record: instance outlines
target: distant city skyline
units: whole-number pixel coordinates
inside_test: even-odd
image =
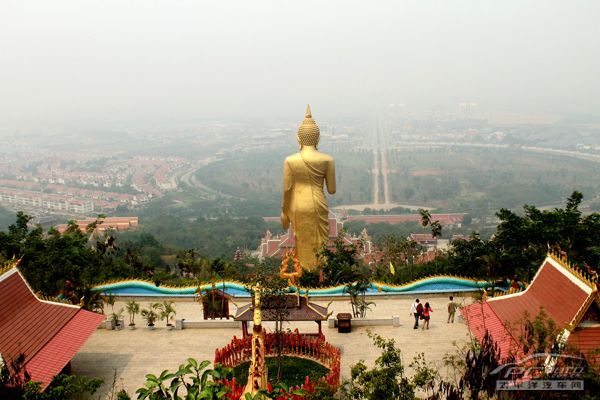
[[[133,126],[205,119],[239,120],[292,119],[300,121],[306,102],[311,104],[317,121],[367,116],[392,104],[403,104],[405,112],[422,112],[437,106],[459,113],[459,103],[477,103],[477,112],[503,112],[531,114],[599,114],[600,106],[599,53],[596,46],[600,41],[600,3],[593,1],[504,1],[500,2],[460,1],[403,2],[385,1],[367,3],[349,1],[283,3],[275,1],[234,2],[100,1],[23,1],[3,1],[0,6],[0,124],[6,129],[25,129],[50,125],[98,126],[125,123]]]

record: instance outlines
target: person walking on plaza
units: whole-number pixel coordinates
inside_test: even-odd
[[[423,320],[422,329],[429,329],[429,327],[430,313],[434,311],[433,310],[430,306],[428,302],[426,302],[422,313],[423,317]]]
[[[453,301],[453,296],[448,297],[450,301],[448,304],[448,318],[447,323],[454,323],[454,320],[456,311],[460,306],[459,304]]]
[[[423,311],[423,307],[418,298],[417,298],[413,304],[412,304],[410,312],[414,317],[415,318],[414,329],[418,329],[418,324],[419,318],[420,318]]]

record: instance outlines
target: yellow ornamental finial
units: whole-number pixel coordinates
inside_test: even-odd
[[[311,111],[310,106],[308,103],[307,106],[306,111],[305,118],[312,118],[312,115]]]

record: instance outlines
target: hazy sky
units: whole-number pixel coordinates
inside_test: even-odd
[[[421,111],[440,104],[452,110],[461,101],[477,101],[483,111],[600,113],[600,1],[533,1],[483,0],[399,1],[168,1],[0,0],[0,122],[4,127],[46,123],[142,121],[146,123],[211,118],[293,118],[301,120],[306,102],[311,102],[316,119],[365,115],[386,103],[404,103],[409,111]]]

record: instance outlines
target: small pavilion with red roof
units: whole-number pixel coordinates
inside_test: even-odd
[[[103,315],[84,310],[78,306],[42,300],[36,296],[14,263],[6,268],[0,269],[0,354],[5,363],[5,367],[9,368],[9,360],[15,359],[23,353],[25,370],[30,376],[32,381],[41,382],[42,391],[46,388],[55,375],[59,374],[70,362],[72,358],[105,318]]]
[[[274,296],[265,296],[262,301],[263,305],[262,310],[262,321],[276,321],[280,319],[287,322],[298,321],[313,321],[317,323],[318,327],[318,336],[322,336],[322,321],[326,321],[329,315],[328,308],[310,302],[307,296],[301,296],[297,293]],[[252,302],[239,308],[234,318],[237,321],[241,321],[243,337],[249,336],[248,329],[248,322],[253,321],[254,308]]]
[[[562,329],[561,340],[576,347],[595,366],[600,366],[600,358],[597,351],[600,347],[600,296],[598,289],[597,278],[591,278],[573,266],[563,257],[557,254],[549,253],[528,287],[521,292],[488,299],[480,303],[475,303],[465,307],[461,311],[471,332],[478,340],[482,340],[487,330],[498,346],[503,357],[521,353],[519,338],[523,328],[523,320],[525,313],[532,318],[538,315],[542,307],[549,318],[553,320],[558,328]]]

